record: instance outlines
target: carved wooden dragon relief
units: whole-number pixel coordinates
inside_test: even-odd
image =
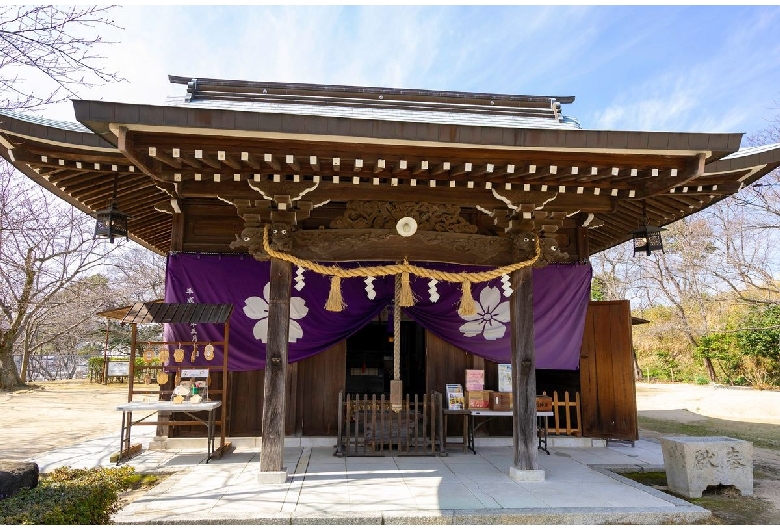
[[[474,234],[478,231],[478,227],[469,223],[460,216],[460,207],[456,205],[406,202],[358,201],[350,201],[343,216],[331,222],[330,228],[341,229],[394,229],[398,220],[404,217],[411,217],[416,220],[420,231],[466,233]]]

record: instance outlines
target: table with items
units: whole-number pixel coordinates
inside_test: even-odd
[[[465,444],[465,448],[476,454],[474,439],[474,434],[477,428],[487,422],[496,417],[512,417],[513,411],[500,411],[485,409],[472,409],[472,410],[463,411],[468,413],[467,417],[468,423]],[[547,450],[548,428],[548,418],[554,416],[553,411],[536,411],[537,424],[538,448],[550,455],[548,448]],[[478,418],[482,420],[479,424],[476,423]]]
[[[207,463],[215,453],[214,440],[215,410],[222,405],[222,401],[201,401],[197,402],[187,401],[182,402],[164,401],[150,401],[146,402],[136,401],[117,406],[117,410],[123,412],[122,424],[120,438],[120,451],[117,460],[117,465],[123,460],[130,456],[130,435],[131,427],[159,412],[180,412],[205,425],[207,429]],[[133,421],[132,416],[133,412],[150,412],[141,419]],[[208,411],[208,416],[206,420],[197,417],[194,412]]]

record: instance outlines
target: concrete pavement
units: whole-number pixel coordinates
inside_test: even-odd
[[[182,440],[178,449],[144,452],[127,462],[141,472],[173,473],[159,485],[137,497],[113,517],[118,524],[229,524],[233,523],[276,524],[544,524],[632,524],[691,523],[707,518],[710,512],[672,496],[621,477],[608,469],[633,470],[663,469],[660,444],[640,439],[635,446],[595,441],[587,447],[588,440],[551,437],[550,455],[539,452],[539,463],[547,478],[542,482],[514,482],[507,474],[512,461],[511,439],[477,439],[477,455],[452,450],[447,457],[333,457],[333,440],[319,439],[318,444],[301,446],[301,439],[288,439],[284,460],[290,477],[285,484],[258,484],[259,454],[256,439],[234,439],[234,452],[205,464],[205,440]],[[109,455],[118,449],[119,434],[44,453],[36,458],[42,473],[63,465],[74,467],[110,466]],[[138,427],[133,430],[133,440],[147,447],[153,436],[153,427]]]

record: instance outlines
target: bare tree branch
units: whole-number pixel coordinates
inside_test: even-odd
[[[76,96],[79,88],[114,82],[123,81],[118,73],[106,70],[102,63],[104,57],[96,52],[99,46],[112,43],[103,40],[96,32],[109,28],[121,29],[108,16],[113,6],[2,6],[0,10],[0,109],[31,109]]]

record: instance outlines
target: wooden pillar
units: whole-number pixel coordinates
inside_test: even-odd
[[[172,217],[171,236],[171,251],[183,251],[183,243],[185,231],[184,213],[174,213]],[[178,205],[182,205],[184,201],[180,199],[178,201]]]
[[[282,472],[284,452],[286,379],[288,359],[288,348],[291,282],[291,263],[273,258],[271,259],[268,328],[268,338],[266,346],[266,357],[262,427],[262,445],[260,455],[260,472]]]
[[[576,230],[577,252],[579,261],[583,261],[589,259],[590,255],[589,248],[589,239],[588,228],[582,225],[587,221],[589,215],[584,213],[579,215],[578,226]]]
[[[538,469],[536,426],[536,396],[533,309],[533,271],[531,267],[526,267],[511,273],[511,282],[513,293],[510,299],[512,364],[514,469],[522,471]]]

